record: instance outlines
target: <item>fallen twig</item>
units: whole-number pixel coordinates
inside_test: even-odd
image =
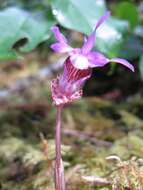
[[[82,177],[84,181],[85,180],[87,182],[94,183],[96,185],[106,185],[111,184],[111,181],[105,178],[98,177],[94,176],[84,176]]]
[[[83,132],[75,130],[64,129],[64,131],[63,131],[65,135],[77,137],[79,138],[77,139],[86,140],[90,142],[99,146],[108,146],[108,147],[112,145],[112,143],[107,141],[97,139],[93,134],[87,134]]]

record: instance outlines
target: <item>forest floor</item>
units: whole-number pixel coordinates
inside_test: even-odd
[[[107,190],[143,190],[143,126],[143,100],[140,93],[135,93],[134,95],[126,97],[123,101],[112,101],[104,98],[94,96],[86,97],[70,105],[67,105],[63,111],[62,134],[62,152],[65,170],[67,190],[92,190],[96,189]],[[27,67],[23,64],[19,65],[12,63],[16,66],[15,70],[8,65],[2,68],[1,82],[0,101],[0,190],[54,190],[53,169],[55,153],[54,148],[54,138],[56,110],[51,101],[50,88],[51,75],[46,77],[45,71],[41,70],[41,75],[36,74],[39,69],[38,64],[32,63]]]

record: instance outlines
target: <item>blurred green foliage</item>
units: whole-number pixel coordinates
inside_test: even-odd
[[[17,55],[14,48],[12,47],[20,40],[24,40],[25,43],[19,49],[20,51],[25,52],[31,51],[34,48],[41,42],[45,40],[49,37],[49,30],[52,25],[55,22],[50,20],[47,22],[40,14],[28,13],[23,10],[16,8],[7,8],[7,9],[0,12],[0,29],[1,27],[0,34],[1,38],[0,39],[0,60],[7,59],[14,59],[18,56]]]
[[[131,28],[133,28],[137,26],[139,22],[139,13],[137,7],[134,3],[126,1],[123,1],[123,2],[116,4],[115,9],[116,9],[115,12],[115,16],[119,17],[121,19],[127,20],[129,23]]]
[[[35,0],[31,1],[6,1],[2,3],[1,7],[6,9],[1,10],[0,29],[0,34],[3,33],[0,44],[0,60],[15,58],[16,54],[12,49],[15,43],[22,39],[27,39],[27,43],[24,47],[20,48],[20,51],[30,51],[37,46],[37,44],[45,40],[49,37],[51,33],[49,29],[55,22],[61,24],[63,27],[76,30],[86,34],[88,34],[91,32],[100,16],[104,14],[107,8],[104,0],[99,1],[101,2],[92,0],[83,2],[80,0],[71,0],[67,1],[65,0],[39,1]],[[124,38],[123,39],[123,34],[127,32],[128,27],[128,23],[125,21],[118,20],[114,18],[110,18],[97,33],[97,48],[111,57],[117,55]],[[7,31],[4,34],[3,31]],[[54,15],[55,21],[53,18]],[[8,8],[13,7],[15,8]]]
[[[139,65],[140,74],[142,81],[143,79],[143,53],[140,58]]]

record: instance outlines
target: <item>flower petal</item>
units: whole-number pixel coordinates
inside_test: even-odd
[[[98,52],[90,52],[90,54],[89,52],[87,56],[89,63],[89,67],[91,68],[98,67],[102,67],[108,63],[109,61],[109,59],[107,58],[102,54]]]
[[[78,99],[81,98],[82,94],[82,88],[86,81],[91,75],[92,71],[92,69],[88,68],[90,69],[81,70],[74,67],[70,60],[70,57],[69,57],[65,60],[64,65],[64,70],[63,74],[57,77],[56,79],[52,80],[51,86],[52,94],[53,101],[55,105],[60,105],[64,104],[69,103]]]
[[[82,88],[86,80],[91,76],[92,70],[91,68],[82,70],[78,69],[72,65],[71,61],[69,56],[65,61],[64,66],[64,71],[60,78],[59,83],[60,89],[62,93],[71,94],[76,91]]]
[[[110,16],[110,12],[109,11],[105,13],[99,20],[96,25],[94,30],[91,34],[86,41],[85,43],[84,41],[84,44],[82,48],[82,52],[85,54],[89,52],[93,47],[95,42],[95,35],[96,31],[101,24]]]
[[[82,89],[87,79],[88,80],[91,76],[92,72],[90,69],[88,72],[88,75],[80,79],[72,84],[72,86],[73,90],[80,89]]]
[[[68,57],[65,62],[64,67],[64,73],[63,75],[64,79],[67,78],[67,80],[74,81],[76,81],[82,78],[84,78],[88,76],[89,74],[90,76],[91,70],[90,68],[81,70],[82,69],[79,69],[75,67],[74,66],[71,62],[70,57]]]
[[[75,92],[70,93],[66,94],[68,93],[63,93],[61,90],[60,86],[59,85],[60,77],[56,77],[58,78],[52,80],[51,85],[52,96],[53,102],[56,106],[62,105],[72,102],[81,98],[82,94],[82,90],[80,89],[75,91]],[[70,88],[72,87],[71,85]]]
[[[62,43],[67,43],[67,40],[63,34],[62,34],[57,26],[53,26],[52,29],[51,29],[54,34],[55,37],[57,41],[62,42],[60,43],[64,42]]]
[[[66,53],[71,51],[73,49],[71,47],[64,43],[55,43],[50,46],[51,48],[52,49],[56,52],[61,53]]]
[[[114,58],[109,60],[111,61],[109,62],[115,62],[121,64],[125,66],[129,69],[134,72],[134,66],[127,61],[127,60],[119,58]]]

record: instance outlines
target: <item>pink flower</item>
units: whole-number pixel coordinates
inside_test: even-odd
[[[92,68],[98,67],[102,67],[111,62],[116,62],[125,66],[131,70],[132,71],[134,71],[134,67],[127,60],[119,58],[107,59],[104,55],[99,52],[95,51],[91,51],[94,45],[95,41],[95,39],[96,31],[101,24],[110,16],[110,12],[107,12],[104,16],[103,15],[97,23],[94,30],[87,39],[85,39],[82,47],[80,48],[72,48],[72,47],[68,45],[67,40],[61,32],[60,34],[59,28],[56,26],[53,27],[52,30],[57,41],[57,42],[51,45],[51,47],[55,52],[64,53],[68,53],[68,58],[65,60],[64,65],[64,70],[63,74],[54,79],[51,84],[53,101],[54,101],[55,105],[60,105],[71,102],[75,100],[80,98],[82,95],[82,88],[85,82],[88,78],[90,78],[92,72]]]

